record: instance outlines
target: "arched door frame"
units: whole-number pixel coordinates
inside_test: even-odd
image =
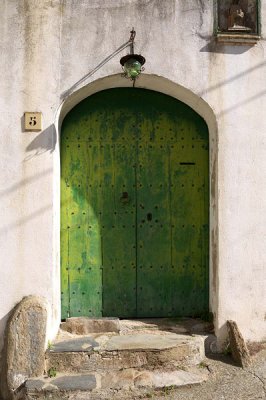
[[[212,109],[203,99],[184,87],[165,78],[156,75],[142,74],[137,83],[138,87],[155,91],[168,95],[188,105],[206,121],[209,131],[209,145],[210,197],[209,201],[210,207],[210,227],[209,236],[210,240],[209,247],[210,251],[209,268],[209,309],[214,315],[215,332],[218,328],[219,303],[218,250],[218,214],[217,167],[218,148],[217,125],[216,118]],[[57,298],[56,313],[60,316],[60,213],[60,138],[61,126],[64,118],[70,110],[87,97],[102,90],[120,87],[128,87],[132,85],[130,81],[122,78],[120,74],[115,74],[92,82],[71,94],[62,102],[57,112],[55,124],[56,132],[56,141],[57,145],[55,150],[56,154],[54,168],[55,173],[54,176],[54,204],[56,205],[54,209],[54,226],[55,262],[56,266],[54,279],[55,285],[55,290],[58,294]]]

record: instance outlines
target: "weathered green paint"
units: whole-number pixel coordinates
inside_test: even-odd
[[[208,244],[209,240],[208,129],[203,119],[187,106],[171,97],[143,89],[119,88],[100,92],[84,100],[69,113],[63,123],[61,141],[61,264],[62,319],[68,316],[117,316],[121,317],[182,316],[200,315],[208,310]]]

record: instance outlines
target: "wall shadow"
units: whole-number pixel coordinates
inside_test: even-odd
[[[265,61],[258,64],[253,67],[248,69],[220,82],[212,86],[200,93],[198,94],[202,97],[205,93],[209,93],[218,89],[233,82],[246,76],[251,73],[256,71],[264,67],[266,67],[266,63]]]
[[[31,153],[31,154],[27,156],[23,161],[27,161],[34,157],[41,155],[47,152],[48,152],[52,153],[55,149],[57,142],[57,138],[55,126],[56,125],[52,124],[44,130],[35,137],[32,141],[26,148],[26,152]]]
[[[30,221],[46,213],[51,209],[52,209],[52,204],[45,206],[26,216],[19,219],[16,219],[16,221],[12,223],[7,225],[1,226],[0,231],[0,236],[6,235],[8,232],[9,231],[18,227],[25,224],[30,223]]]
[[[200,52],[207,53],[225,54],[232,55],[238,55],[243,54],[249,51],[253,46],[249,45],[237,45],[221,43],[218,43],[215,38],[211,39],[212,40],[200,49]]]
[[[15,192],[21,188],[28,184],[30,184],[52,173],[52,168],[51,168],[44,171],[39,174],[35,174],[34,176],[21,180],[20,182],[13,185],[3,190],[0,190],[0,197],[4,197],[7,196],[12,193]]]

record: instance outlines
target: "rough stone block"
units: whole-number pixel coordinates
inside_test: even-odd
[[[100,318],[78,317],[73,317],[68,319],[60,325],[61,329],[74,334],[85,335],[92,333],[114,332],[119,333],[120,331],[120,324],[118,318]]]
[[[80,374],[76,375],[64,375],[59,377],[47,379],[30,379],[26,381],[25,387],[28,394],[33,393],[31,394],[37,393],[42,391],[44,392],[65,391],[88,391],[92,390],[96,388],[97,384],[96,376],[92,374]]]
[[[96,388],[96,379],[94,375],[82,375],[72,376],[69,375],[61,377],[52,380],[51,383],[59,389],[59,390],[68,391],[81,390],[79,391],[88,390],[92,390]]]
[[[27,380],[25,385],[27,392],[35,391],[39,391],[44,387],[45,383],[46,382],[42,379],[31,379]]]
[[[120,371],[112,372],[111,372],[107,374],[102,378],[101,383],[101,388],[106,389],[106,388],[117,389],[129,389],[134,387],[134,381],[136,373],[137,372],[133,369],[128,369]]]
[[[2,367],[0,388],[3,400],[9,400],[13,398],[18,388],[24,383],[27,378],[42,375],[45,367],[45,344],[47,313],[44,301],[40,298],[33,296],[29,296],[24,298],[14,309],[9,318],[6,328],[4,349],[2,359]]]
[[[120,336],[114,336],[107,342],[106,347],[106,351],[121,350],[157,350],[163,350],[170,349],[187,342],[187,336],[178,335],[169,333],[164,335],[143,334],[139,334]]]
[[[111,388],[114,389],[130,389],[143,387],[147,387],[160,388],[174,386],[176,387],[190,385],[199,384],[203,382],[207,379],[207,376],[203,374],[198,374],[181,370],[164,372],[160,370],[148,371],[146,370],[140,371],[133,369],[128,369],[121,371],[111,372],[102,377],[101,384],[101,389]]]
[[[134,381],[135,387],[152,387],[153,385],[153,377],[152,372],[148,371],[144,371],[142,372],[141,372],[135,377]]]
[[[53,343],[51,349],[48,351],[57,353],[68,352],[89,352],[93,350],[93,347],[95,347],[99,346],[98,342],[97,342],[92,338],[89,336],[85,336],[87,337],[84,337],[72,339],[61,341],[57,341]]]
[[[164,372],[158,371],[160,372],[155,372],[152,374],[153,380],[153,386],[156,388],[169,387],[173,386],[175,387],[191,385],[198,384],[202,383],[207,378],[205,376],[185,371],[180,370],[178,371]]]
[[[239,330],[237,325],[235,321],[229,320],[227,323],[229,338],[229,342],[232,354],[232,356],[236,363],[243,368],[250,366],[251,360],[247,346],[241,333]]]
[[[59,353],[47,352],[46,355],[46,372],[51,368],[55,368],[57,372],[69,372],[75,373],[79,372],[84,369],[84,364],[85,366],[88,358],[88,353],[84,352],[65,352]]]

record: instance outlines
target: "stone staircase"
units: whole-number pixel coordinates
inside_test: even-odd
[[[185,319],[177,320],[171,319],[127,320],[109,319],[71,318],[61,325],[61,329],[55,342],[50,345],[46,352],[46,375],[26,381],[23,398],[28,400],[41,399],[94,399],[115,398],[115,393],[126,391],[122,398],[127,398],[128,393],[138,393],[160,388],[197,384],[207,379],[206,369],[200,367],[204,363],[206,344],[214,339],[211,325],[196,319]]]

